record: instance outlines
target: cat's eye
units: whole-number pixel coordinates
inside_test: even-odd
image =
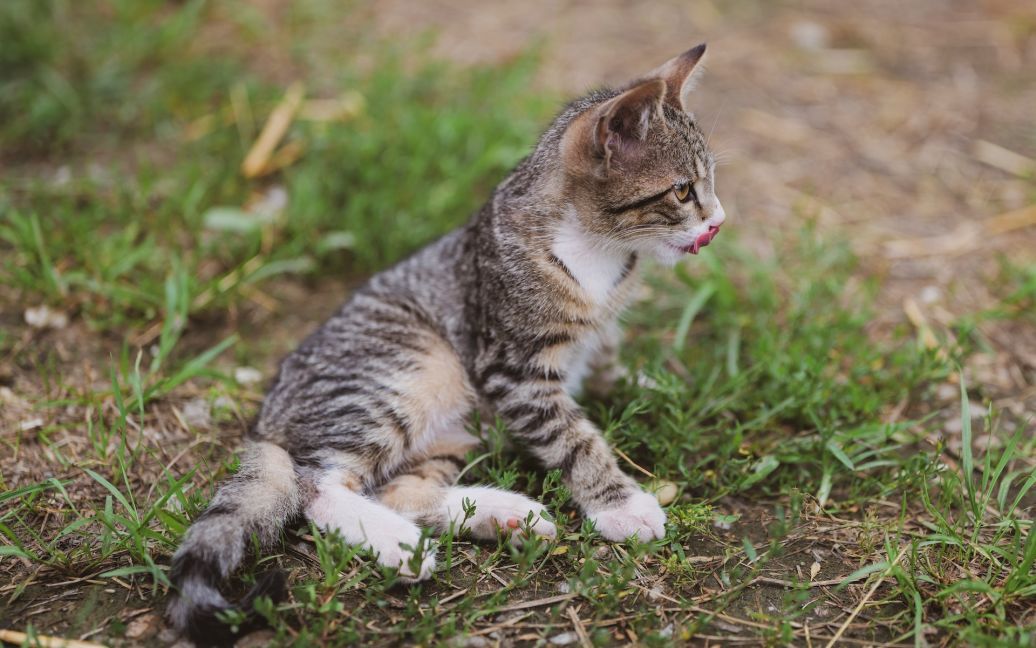
[[[674,184],[673,189],[675,196],[679,202],[684,203],[690,199],[693,193],[693,188],[690,182],[682,182]]]

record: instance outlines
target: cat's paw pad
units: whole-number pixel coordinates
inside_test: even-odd
[[[639,490],[619,506],[595,512],[589,515],[597,530],[605,540],[617,542],[635,536],[642,542],[660,539],[665,535],[665,526],[666,516],[653,495]]]
[[[369,547],[377,556],[377,561],[381,565],[398,569],[400,579],[404,582],[416,582],[429,578],[434,571],[436,564],[434,547],[426,540],[422,545],[420,529],[415,525],[396,524],[389,528],[369,530]],[[420,555],[415,558],[415,550],[420,550]]]
[[[478,539],[494,539],[501,533],[508,533],[512,542],[520,543],[529,532],[539,536],[554,538],[557,534],[555,525],[544,517],[544,508],[542,504],[520,494],[493,488],[479,487],[455,488],[448,504],[451,519],[457,522],[463,521],[463,528],[468,530]],[[465,502],[476,507],[471,515],[465,519]]]

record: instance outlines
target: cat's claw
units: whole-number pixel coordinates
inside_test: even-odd
[[[591,513],[589,516],[596,529],[606,540],[618,542],[634,537],[643,542],[660,539],[665,535],[666,515],[652,494],[638,490],[619,506]]]

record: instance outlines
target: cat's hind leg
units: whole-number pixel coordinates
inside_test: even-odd
[[[371,549],[380,564],[398,569],[403,580],[418,581],[430,577],[435,567],[434,547],[421,546],[421,530],[416,524],[380,503],[364,496],[349,486],[350,480],[337,473],[330,473],[316,485],[316,492],[305,509],[306,517],[323,530],[336,530],[346,543]]]
[[[466,530],[477,539],[492,540],[504,532],[513,541],[520,542],[528,531],[547,538],[556,536],[555,525],[544,516],[544,507],[539,502],[518,493],[488,486],[457,486],[453,484],[464,466],[464,445],[455,445],[448,452],[438,447],[435,452],[397,475],[379,491],[379,501],[397,511],[406,518],[444,532],[452,527],[455,532]]]

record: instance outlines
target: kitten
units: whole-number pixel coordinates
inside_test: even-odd
[[[713,156],[686,105],[705,46],[699,45],[619,90],[597,90],[567,106],[540,139],[534,151],[497,187],[490,199],[468,223],[372,279],[284,361],[253,429],[248,433],[240,471],[221,486],[208,509],[194,521],[174,557],[170,577],[178,593],[168,612],[176,628],[208,643],[227,631],[214,615],[232,606],[216,588],[239,564],[254,534],[264,546],[276,541],[285,522],[301,514],[321,528],[338,532],[346,542],[366,547],[407,580],[427,579],[436,565],[433,551],[414,555],[424,525],[441,532],[461,522],[474,538],[494,539],[503,528],[518,542],[526,530],[550,538],[557,533],[541,504],[521,494],[490,487],[454,485],[468,453],[480,441],[467,430],[476,409],[485,420],[502,419],[516,443],[550,469],[559,469],[574,501],[608,541],[661,539],[666,518],[656,499],[620,470],[610,448],[573,398],[583,381],[603,387],[617,378],[618,316],[631,296],[640,261],[647,256],[669,265],[709,243],[725,219],[714,191]],[[254,596],[284,583],[262,581],[242,604],[247,612]],[[465,521],[465,500],[476,507]]]

